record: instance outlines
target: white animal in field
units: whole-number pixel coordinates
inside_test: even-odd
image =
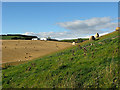
[[[72,45],[76,45],[75,41],[74,43],[73,41]]]

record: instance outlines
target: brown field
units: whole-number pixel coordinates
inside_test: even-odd
[[[71,46],[73,44],[64,42],[48,41],[32,40],[2,40],[2,63],[3,63],[20,62],[18,63],[23,62],[25,62],[31,60],[47,55],[58,51],[66,48]]]

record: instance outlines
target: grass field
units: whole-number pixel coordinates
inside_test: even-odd
[[[120,44],[119,37],[119,33],[115,31],[109,34],[103,36],[98,39],[100,40],[92,41],[86,41],[68,49],[40,58],[36,59],[37,60],[30,61],[27,63],[22,64],[15,66],[6,67],[6,68],[2,70],[2,80],[3,88],[119,88],[120,78],[119,79],[120,75],[119,73],[120,71],[119,66],[119,62],[120,58],[118,54],[119,52],[119,42]]]
[[[58,40],[61,42],[72,42],[70,43],[75,42],[79,43],[90,39],[88,38],[80,38],[78,39],[74,39],[66,40],[68,39],[64,40]]]

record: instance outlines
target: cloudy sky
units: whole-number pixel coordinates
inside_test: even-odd
[[[49,37],[59,39],[67,39],[84,37],[88,37],[97,33],[101,34],[101,35],[114,31],[118,24],[117,25],[118,13],[118,3],[116,2],[4,2],[2,5],[2,33],[4,34],[13,33],[17,33],[29,35],[36,35],[39,37]]]

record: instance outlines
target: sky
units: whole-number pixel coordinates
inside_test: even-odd
[[[3,2],[2,5],[2,33],[5,34],[15,34],[36,35],[39,37],[49,37],[57,39],[68,39],[75,38],[88,37],[91,35],[95,35],[93,34],[98,33],[102,35],[110,32],[114,31],[117,26],[118,12],[118,3],[116,2]]]
[[[119,0],[2,0],[2,2],[119,2]]]

